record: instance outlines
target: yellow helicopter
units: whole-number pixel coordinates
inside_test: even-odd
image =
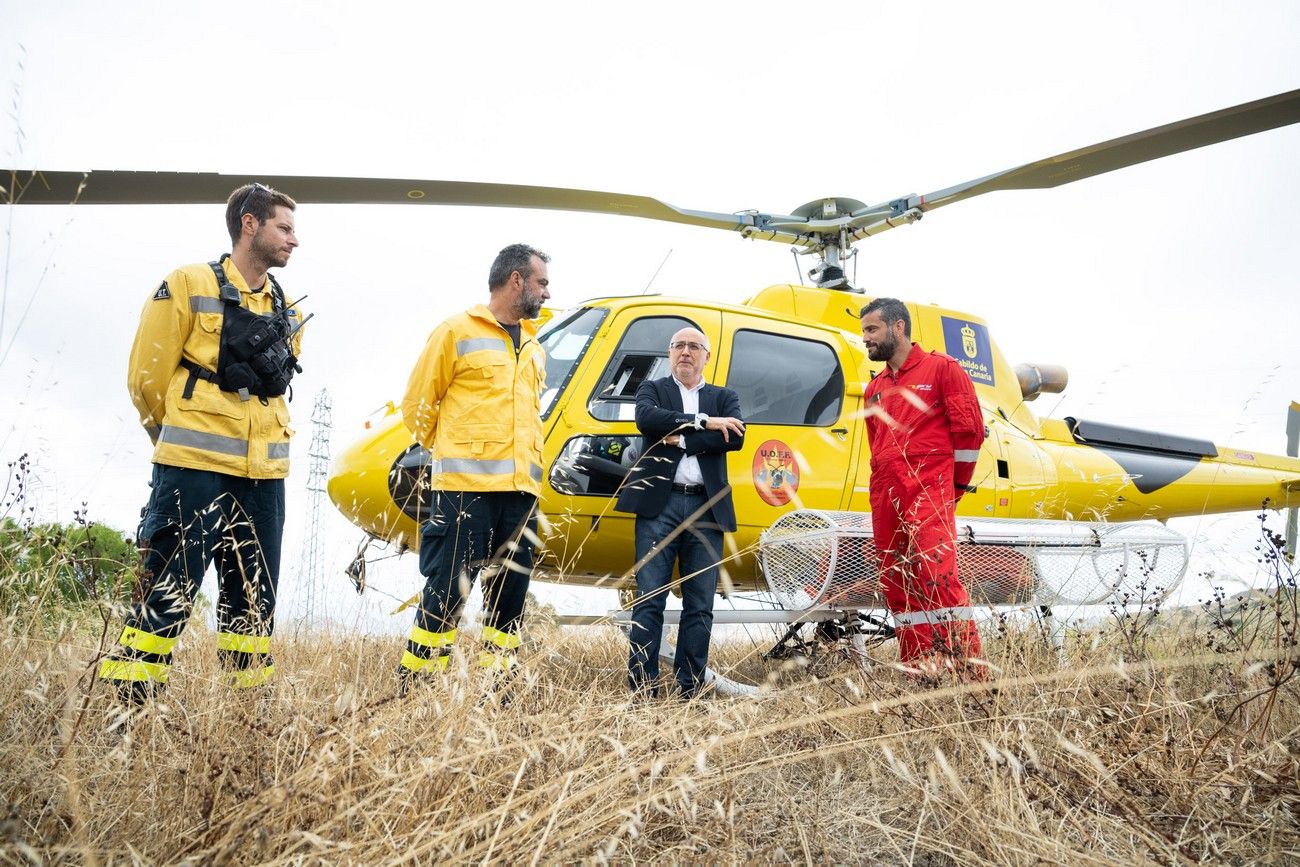
[[[401,181],[410,196],[450,203],[572,209],[623,214],[737,231],[745,237],[789,243],[818,258],[811,285],[773,285],[734,305],[658,296],[595,298],[549,318],[539,338],[547,353],[547,386],[542,400],[547,476],[542,503],[551,528],[536,576],[544,580],[628,589],[633,517],[612,511],[613,496],[643,447],[632,419],[638,383],[666,374],[668,336],[689,324],[708,335],[713,350],[705,378],[738,391],[747,422],[746,447],[727,458],[739,524],[726,570],[734,589],[771,590],[759,556],[763,534],[792,511],[867,512],[870,459],[861,418],[864,386],[882,365],[867,361],[860,339],[858,311],[868,298],[847,284],[842,265],[853,242],[917,220],[934,208],[996,190],[1052,187],[1162,156],[1300,121],[1300,91],[1293,91],[1066,153],[924,196],[910,196],[871,206],[844,197],[813,201],[789,214],[692,212],[640,197],[564,189]],[[954,356],[972,377],[984,408],[988,433],[974,477],[976,491],[962,499],[958,514],[977,518],[1125,522],[1300,505],[1300,459],[1218,446],[1206,441],[1080,419],[1038,419],[1026,403],[1067,385],[1062,367],[1009,364],[980,316],[930,305],[910,304],[914,340]],[[392,404],[370,433],[340,456],[328,488],[336,507],[367,532],[407,547],[417,544],[427,452],[416,446]]]
[[[613,495],[643,447],[633,421],[634,395],[641,380],[666,375],[669,335],[688,324],[708,334],[713,353],[704,377],[738,391],[748,428],[744,449],[728,456],[738,522],[725,572],[733,589],[769,590],[759,556],[763,534],[792,512],[858,513],[868,511],[869,455],[861,418],[863,389],[881,365],[867,361],[860,339],[858,311],[870,299],[846,280],[844,265],[855,242],[916,221],[939,207],[998,190],[1051,188],[1149,160],[1300,122],[1300,89],[1114,139],[923,195],[909,195],[872,205],[842,197],[819,199],[786,214],[746,211],[731,214],[678,208],[643,196],[559,188],[424,180],[257,176],[305,203],[431,204],[553,209],[633,216],[737,232],[746,238],[786,243],[815,259],[810,285],[774,284],[733,305],[662,296],[598,297],[564,312],[548,311],[540,339],[547,353],[547,381],[542,403],[547,474],[541,506],[550,526],[535,578],[621,589],[631,586],[633,516],[612,511]],[[1013,365],[1002,355],[985,320],[973,313],[912,303],[913,339],[954,356],[970,374],[982,403],[988,432],[973,481],[977,490],[962,499],[958,514],[972,519],[1115,522],[1300,506],[1300,459],[1220,446],[1190,437],[1137,430],[1085,419],[1038,419],[1027,405],[1041,394],[1064,390],[1068,376],[1059,366]],[[370,535],[406,547],[416,546],[428,455],[414,442],[391,403],[385,416],[339,457],[327,490],[340,511]],[[18,203],[219,203],[244,178],[217,173],[8,172],[8,200]]]

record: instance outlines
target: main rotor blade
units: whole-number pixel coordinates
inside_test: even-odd
[[[317,204],[419,204],[547,209],[622,215],[742,232],[745,236],[809,246],[815,242],[804,232],[778,230],[767,226],[768,215],[751,212],[732,214],[684,209],[644,196],[566,188],[421,179],[345,178],[315,176],[235,175],[208,173],[112,171],[63,172],[0,170],[0,179],[8,178],[8,184],[0,183],[0,200],[18,204],[222,204],[234,189],[254,180],[284,191],[299,202]]]
[[[922,196],[910,196],[902,203],[901,211],[915,206],[926,212],[957,201],[999,190],[1038,189],[1055,187],[1136,164],[1244,136],[1300,122],[1300,89],[1288,92],[1176,122],[1054,156]]]
[[[18,204],[224,204],[233,189],[254,180],[284,191],[298,202],[318,204],[420,204],[528,208],[624,215],[736,231],[793,243],[809,243],[799,232],[778,232],[763,226],[754,213],[730,214],[682,209],[648,197],[607,192],[537,186],[412,179],[355,178],[97,170],[88,172],[0,170],[0,201]]]
[[[682,209],[648,197],[576,189],[472,182],[304,176],[246,176],[203,173],[98,171],[90,172],[55,172],[0,170],[0,203],[29,204],[145,204],[224,203],[232,189],[251,181],[267,182],[305,203],[340,204],[426,204],[549,209],[623,215],[741,232],[744,237],[782,242],[817,250],[842,243],[846,232],[849,243],[919,219],[922,212],[993,191],[1050,188],[1150,160],[1282,126],[1300,122],[1300,89],[1072,151],[922,196],[912,195],[830,219],[814,219],[798,210],[794,216],[748,211],[732,214]]]

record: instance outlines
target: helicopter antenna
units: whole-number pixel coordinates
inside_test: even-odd
[[[792,247],[791,250],[792,258],[796,272],[796,283],[799,285],[805,285],[803,275],[798,262],[799,249]]]
[[[656,270],[652,275],[642,292],[641,295],[647,294],[652,284],[666,263],[673,252],[673,248],[670,248]]]

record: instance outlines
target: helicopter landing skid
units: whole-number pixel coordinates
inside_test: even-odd
[[[816,622],[808,638],[803,637],[805,622],[792,622],[781,638],[763,657],[769,660],[787,660],[799,657],[812,657],[824,648],[833,647],[846,643],[855,651],[863,651],[868,641],[876,645],[892,639],[895,633],[894,627],[881,617],[866,611],[845,611],[839,617]]]

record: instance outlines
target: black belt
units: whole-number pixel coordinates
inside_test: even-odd
[[[686,495],[704,495],[706,490],[704,485],[689,485],[672,483],[672,491]]]

